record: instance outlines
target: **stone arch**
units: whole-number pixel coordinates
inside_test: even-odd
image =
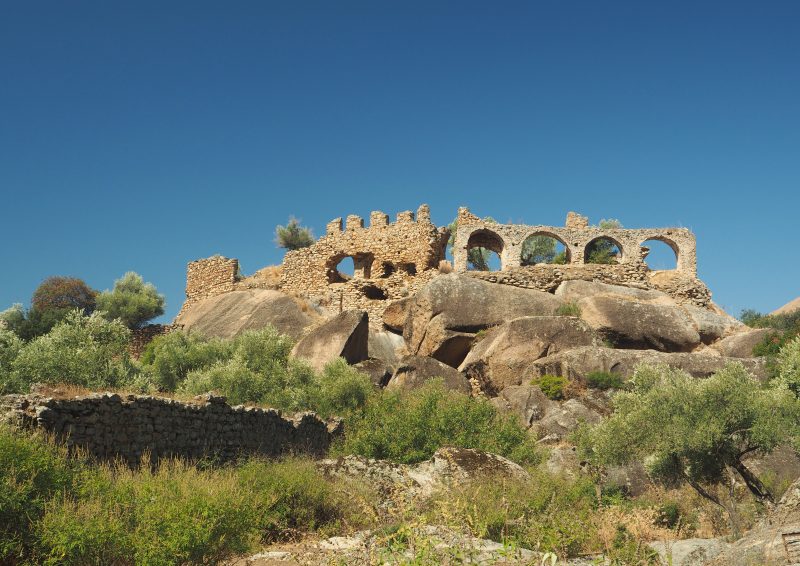
[[[674,252],[675,260],[675,267],[671,269],[677,270],[681,263],[681,252],[680,245],[673,239],[663,235],[656,234],[648,237],[644,241],[639,242],[639,246],[642,260],[646,263],[646,258],[650,250],[646,246],[647,242],[656,241],[664,243]]]
[[[624,246],[618,239],[606,234],[602,234],[593,238],[584,246],[583,255],[585,264],[594,263],[620,263],[626,259]],[[597,244],[604,241],[608,242],[613,246],[611,251],[614,256],[613,261],[605,262],[594,262],[590,261],[590,257],[593,247]],[[616,248],[617,252],[613,252],[613,248]]]
[[[528,265],[556,263],[557,264],[567,264],[571,262],[571,252],[569,246],[564,238],[555,232],[546,230],[536,230],[526,235],[522,240],[519,246],[520,260],[520,265]],[[556,255],[563,254],[563,261],[528,262],[524,256],[526,243],[533,237],[545,237],[556,241]],[[559,251],[557,244],[563,245],[563,250]]]
[[[498,255],[501,270],[503,267],[503,252],[505,248],[505,243],[502,237],[495,232],[487,228],[481,228],[471,232],[467,240],[466,249],[467,257],[469,257],[469,251],[474,248],[483,248]]]

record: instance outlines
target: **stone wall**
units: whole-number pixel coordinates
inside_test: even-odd
[[[186,299],[182,307],[181,313],[189,306],[206,298],[233,291],[239,278],[239,265],[238,260],[216,255],[209,258],[193,261],[188,264],[187,269]]]
[[[72,447],[81,447],[94,457],[101,459],[119,458],[135,466],[144,453],[150,453],[151,461],[176,456],[192,459],[211,457],[225,461],[250,453],[273,457],[288,453],[324,454],[329,447],[335,426],[326,424],[313,413],[301,413],[291,418],[284,417],[278,410],[228,406],[223,397],[205,396],[196,404],[155,397],[130,395],[123,396],[107,393],[69,399],[56,399],[32,395],[27,396],[11,395],[0,398],[0,411],[6,419],[19,426],[37,428],[52,433]]]
[[[180,325],[174,325],[150,324],[140,328],[131,330],[131,337],[128,349],[131,356],[138,359],[141,355],[148,344],[156,337],[168,333],[181,327]]]
[[[328,223],[325,235],[308,248],[287,252],[283,262],[281,284],[284,291],[303,295],[312,299],[332,313],[353,309],[368,311],[372,326],[379,326],[383,311],[387,303],[413,293],[438,273],[439,262],[444,259],[449,232],[432,225],[428,205],[421,205],[415,215],[409,210],[397,214],[396,221],[391,223],[385,213],[377,211],[370,213],[369,226],[365,227],[363,218],[354,215],[348,216],[343,224],[340,217]],[[347,256],[353,259],[354,272],[352,276],[341,273],[336,267]]]
[[[711,304],[711,295],[708,289],[696,276],[696,241],[694,235],[686,228],[640,229],[603,229],[590,227],[587,218],[572,212],[568,213],[565,227],[488,223],[474,215],[465,207],[458,211],[458,229],[453,250],[455,271],[488,281],[552,292],[564,280],[578,279],[644,288],[655,288],[666,292],[679,301],[706,307]],[[567,254],[567,264],[554,264],[521,265],[523,244],[528,237],[538,235],[552,237],[563,244]],[[676,255],[677,269],[666,271],[651,271],[645,260],[649,251],[644,243],[650,240],[659,240],[670,246]],[[492,272],[468,271],[468,250],[474,247],[482,247],[495,252],[500,256],[501,270]],[[607,239],[614,243],[620,251],[616,264],[598,264],[586,263],[587,247],[598,239]]]

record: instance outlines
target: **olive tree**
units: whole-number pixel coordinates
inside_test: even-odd
[[[706,379],[697,379],[680,370],[663,366],[639,366],[634,373],[631,390],[618,392],[613,399],[614,413],[605,421],[580,435],[580,444],[587,457],[600,465],[625,464],[634,461],[644,462],[653,478],[672,485],[687,483],[703,497],[726,509],[733,523],[733,514],[710,488],[738,475],[753,495],[763,503],[772,504],[774,496],[746,463],[746,457],[767,454],[783,443],[795,443],[800,435],[800,402],[789,388],[779,383],[763,387],[741,364],[733,363]]]

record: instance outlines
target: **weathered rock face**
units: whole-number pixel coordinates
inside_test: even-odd
[[[518,385],[522,383],[523,374],[528,365],[537,359],[563,350],[580,346],[598,345],[599,341],[591,328],[579,318],[559,316],[535,316],[515,319],[488,331],[483,338],[469,353],[458,369],[469,377],[477,380],[483,390],[492,395],[510,385]]]
[[[628,348],[652,348],[664,351],[689,351],[701,343],[709,344],[725,336],[743,330],[742,323],[723,312],[697,306],[690,303],[678,303],[668,294],[658,290],[635,288],[590,281],[564,281],[554,293],[566,301],[576,302],[586,311],[582,316],[596,329],[605,334],[611,341]]]
[[[686,352],[692,350],[701,344],[700,333],[695,329],[693,321],[684,310],[676,306],[634,301],[609,295],[597,295],[581,299],[578,303],[581,310],[581,318],[593,329],[617,346],[623,348],[645,349],[650,348],[662,351],[675,351]]]
[[[585,379],[586,375],[593,371],[611,371],[625,377],[631,376],[635,368],[639,363],[663,364],[679,368],[696,377],[707,377],[732,362],[742,363],[754,375],[759,379],[766,379],[765,362],[760,359],[740,359],[700,354],[678,353],[665,353],[652,350],[625,350],[610,348],[589,346],[576,348],[537,360],[528,367],[524,378],[528,380],[546,374],[562,375],[574,379]]]
[[[408,314],[412,299],[410,296],[391,302],[384,310],[382,319],[385,326],[393,331],[402,333]]]
[[[443,378],[445,388],[468,394],[472,391],[468,380],[463,374],[451,367],[433,358],[422,356],[407,356],[402,360],[388,384],[388,388],[414,389],[435,378]]]
[[[369,358],[379,359],[383,361],[392,368],[396,367],[400,360],[405,349],[405,344],[401,336],[389,332],[375,331],[370,330],[368,337],[368,352]]]
[[[522,426],[529,428],[536,422],[542,419],[551,408],[559,406],[556,402],[547,398],[538,386],[530,385],[517,385],[504,388],[497,397],[491,399],[491,403],[500,410],[517,415]]]
[[[548,409],[544,417],[533,425],[532,430],[539,438],[551,441],[559,441],[563,440],[582,423],[593,424],[599,423],[602,417],[597,411],[576,399],[570,399],[560,404],[557,404]]]
[[[373,384],[380,387],[385,387],[388,383],[393,375],[394,369],[381,359],[372,358],[357,363],[352,367],[369,376]]]
[[[344,311],[311,331],[296,344],[292,352],[294,356],[307,360],[315,369],[320,370],[329,362],[339,357],[344,358],[350,365],[368,359],[368,340],[369,326],[367,313],[363,311]]]
[[[723,356],[738,358],[752,358],[755,346],[761,343],[773,330],[766,328],[761,328],[744,331],[727,337],[713,344],[712,348],[717,351]]]
[[[437,450],[429,460],[413,465],[397,464],[381,460],[375,460],[357,456],[347,456],[336,459],[321,460],[317,466],[327,475],[349,478],[369,484],[380,493],[390,493],[400,487],[412,499],[431,496],[437,488],[490,477],[518,479],[523,481],[530,479],[530,475],[519,465],[501,456],[472,449],[449,447],[444,447]]]
[[[306,328],[321,318],[306,301],[292,297],[278,291],[259,289],[249,289],[229,292],[200,300],[185,307],[176,320],[176,325],[182,325],[184,330],[197,332],[209,337],[231,338],[249,329],[260,329],[272,324],[280,332],[296,339],[300,337]]]
[[[227,405],[224,397],[204,396],[195,404],[147,396],[107,394],[92,394],[83,398],[55,399],[36,396],[7,396],[0,399],[0,406],[4,407],[5,419],[24,427],[36,427],[53,434],[71,446],[84,448],[92,456],[101,459],[120,458],[133,466],[138,464],[143,454],[148,452],[153,462],[165,457],[183,457],[191,459],[213,457],[225,461],[249,453],[274,456],[297,451],[320,455],[327,451],[332,437],[332,428],[313,413],[300,413],[293,418],[285,418],[276,410]]]
[[[622,286],[593,281],[571,280],[561,283],[555,292],[556,296],[567,302],[577,302],[583,299],[601,295],[644,302],[673,305],[674,301],[670,296],[661,291]]]
[[[410,352],[414,354],[431,356],[457,368],[463,360],[472,344],[472,335],[478,331],[523,316],[542,316],[555,315],[561,301],[549,293],[492,284],[469,277],[451,274],[437,277],[417,293],[411,304],[403,333]]]

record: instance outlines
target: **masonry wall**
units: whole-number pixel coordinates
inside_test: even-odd
[[[391,224],[388,215],[379,211],[371,212],[368,227],[360,216],[350,215],[344,221],[340,217],[328,223],[325,235],[308,248],[287,252],[282,267],[282,290],[310,297],[332,313],[350,309],[366,310],[370,315],[370,324],[379,325],[385,306],[392,301],[412,294],[438,273],[439,262],[444,259],[445,247],[449,234],[446,229],[440,229],[431,223],[428,205],[421,205],[416,215],[410,211],[400,212]],[[347,257],[352,258],[355,270],[351,278],[337,271],[337,264]]]
[[[147,345],[156,337],[170,332],[177,329],[181,328],[181,325],[174,325],[150,324],[140,328],[131,330],[131,337],[128,349],[131,356],[138,359],[142,354]]]
[[[696,240],[690,230],[683,228],[641,229],[602,229],[589,226],[587,218],[573,212],[568,213],[564,227],[532,225],[488,223],[474,215],[465,207],[458,210],[458,230],[453,248],[455,270],[486,281],[553,292],[562,281],[577,279],[661,290],[669,294],[679,301],[705,307],[711,304],[711,292],[697,277]],[[550,264],[522,265],[522,250],[526,238],[537,235],[552,237],[561,242],[567,252],[568,262],[563,265]],[[650,240],[659,240],[670,246],[676,254],[677,264],[675,271],[651,271],[645,261],[648,251],[645,243]],[[473,247],[485,247],[500,255],[501,270],[492,272],[468,271],[468,250]],[[616,264],[596,264],[586,263],[587,246],[599,239],[607,239],[615,243],[621,252]]]
[[[193,261],[188,264],[187,270],[186,298],[181,310],[181,314],[189,306],[210,297],[233,291],[236,287],[239,273],[239,267],[238,260],[221,256],[214,256],[209,258]]]
[[[325,422],[312,413],[301,413],[292,418],[283,417],[279,411],[228,405],[223,397],[204,396],[204,401],[193,404],[158,397],[109,394],[93,394],[85,397],[62,400],[35,396],[7,396],[0,399],[0,409],[7,419],[20,426],[38,428],[54,434],[71,447],[82,447],[95,457],[101,459],[120,458],[132,465],[137,465],[143,454],[149,453],[153,462],[164,457],[180,456],[191,459],[213,457],[225,462],[247,453],[273,457],[288,453],[324,454],[330,445],[332,433]]]

